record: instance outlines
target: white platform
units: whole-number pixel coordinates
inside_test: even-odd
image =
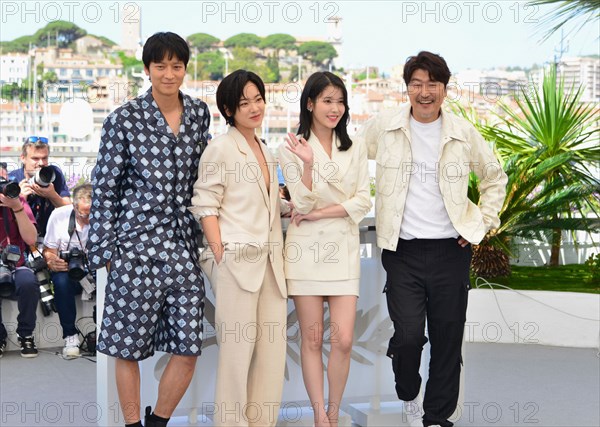
[[[598,348],[600,333],[598,315],[600,311],[600,295],[544,292],[521,292],[475,289],[470,292],[465,339],[466,343],[513,343]],[[385,276],[380,260],[380,251],[374,246],[375,232],[361,233],[361,242],[365,244],[361,261],[361,281],[354,344],[348,381],[342,406],[358,426],[402,425],[402,404],[393,401],[394,383],[390,360],[386,356],[387,343],[393,332],[387,311],[385,297],[382,293]],[[213,297],[207,285],[205,332],[202,356],[198,360],[195,376],[173,417],[183,423],[210,423],[203,409],[209,408],[214,398],[217,351],[214,330],[208,321],[214,318]],[[282,401],[287,402],[302,402],[307,400],[299,363],[299,340],[293,303],[288,304],[288,350],[286,377]],[[97,400],[101,408],[119,408],[113,371],[114,359],[98,354]],[[142,389],[142,403],[153,405],[156,400],[158,382],[168,358],[164,353],[159,353],[141,363]],[[101,426],[116,426],[121,424],[119,417],[112,419],[101,419]],[[465,391],[461,378],[461,394],[459,398],[459,408],[464,404]],[[463,351],[466,369],[470,370],[469,355]],[[98,306],[102,306],[103,296],[99,285]],[[287,425],[303,425],[304,414],[296,423]],[[422,370],[421,375],[425,383],[427,372]],[[98,284],[102,283],[102,273],[98,273]],[[512,410],[510,406],[503,411],[506,415]],[[328,347],[326,335],[325,354],[326,360]],[[426,369],[427,361],[423,360],[422,369]],[[424,358],[429,354],[425,348]]]

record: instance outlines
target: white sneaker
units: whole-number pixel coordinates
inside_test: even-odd
[[[404,416],[406,421],[410,427],[423,427],[423,417],[424,413],[422,407],[422,399],[420,393],[414,400],[410,401],[404,401]]]
[[[63,356],[68,358],[72,358],[79,357],[80,353],[79,348],[80,344],[79,335],[73,335],[65,338],[65,345],[63,349]]]

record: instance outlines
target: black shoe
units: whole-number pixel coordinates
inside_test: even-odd
[[[6,341],[1,341],[0,344],[0,357],[1,359],[6,348]]]
[[[145,415],[144,426],[147,427],[166,427],[169,420],[170,419],[165,419],[157,416],[153,413],[150,406],[147,406],[145,411]]]
[[[431,421],[424,421],[424,426],[427,427],[453,427],[454,425],[453,423],[448,420],[444,420],[446,421],[437,422]]]
[[[21,356],[25,358],[33,358],[38,356],[38,351],[35,345],[33,336],[23,337],[19,336],[18,338],[21,348]]]

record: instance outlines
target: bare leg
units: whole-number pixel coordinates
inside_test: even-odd
[[[121,408],[126,424],[132,424],[140,421],[140,377],[139,366],[137,361],[121,359],[117,358],[115,362],[115,372],[116,382]]]
[[[324,394],[323,361],[322,357],[324,297],[320,296],[295,296],[294,301],[299,321],[301,333],[301,356],[302,372],[304,381],[314,413],[315,427],[329,427],[329,421],[326,415],[325,407]]]
[[[158,399],[154,410],[154,414],[163,418],[170,418],[187,389],[193,377],[196,365],[197,356],[190,356],[172,355],[164,371],[159,384],[158,395]]]
[[[327,373],[329,386],[329,394],[327,414],[332,427],[338,427],[339,411],[343,393],[345,388],[349,372],[350,362],[353,340],[353,335],[356,313],[357,296],[329,296],[328,301],[330,310],[331,352],[329,357]]]

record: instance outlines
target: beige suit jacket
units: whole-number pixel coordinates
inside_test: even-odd
[[[331,281],[355,279],[360,279],[360,256],[359,223],[372,207],[368,171],[367,153],[363,145],[354,143],[348,151],[338,151],[336,138],[331,158],[327,155],[316,136],[312,135],[308,140],[314,152],[313,183],[311,192],[301,181],[303,165],[301,160],[282,145],[279,150],[279,161],[295,208],[299,213],[306,214],[312,210],[334,205],[341,204],[349,215],[344,218],[331,218],[314,221],[302,221],[298,227],[292,223],[288,228],[286,234],[285,265],[286,279]]]
[[[276,167],[277,163],[265,145],[260,143],[270,174],[270,192],[267,191],[264,179],[258,162],[246,140],[236,128],[230,127],[227,133],[214,139],[205,150],[200,160],[198,179],[194,186],[191,210],[197,219],[212,215],[217,216],[222,240],[225,250],[224,256],[220,264],[216,265],[212,251],[208,248],[204,250],[200,258],[201,266],[211,282],[212,286],[218,286],[218,270],[225,268],[234,278],[241,289],[254,293],[259,290],[264,278],[268,260],[271,262],[279,290],[283,297],[287,296],[283,266],[283,240],[280,215],[280,201]]]

